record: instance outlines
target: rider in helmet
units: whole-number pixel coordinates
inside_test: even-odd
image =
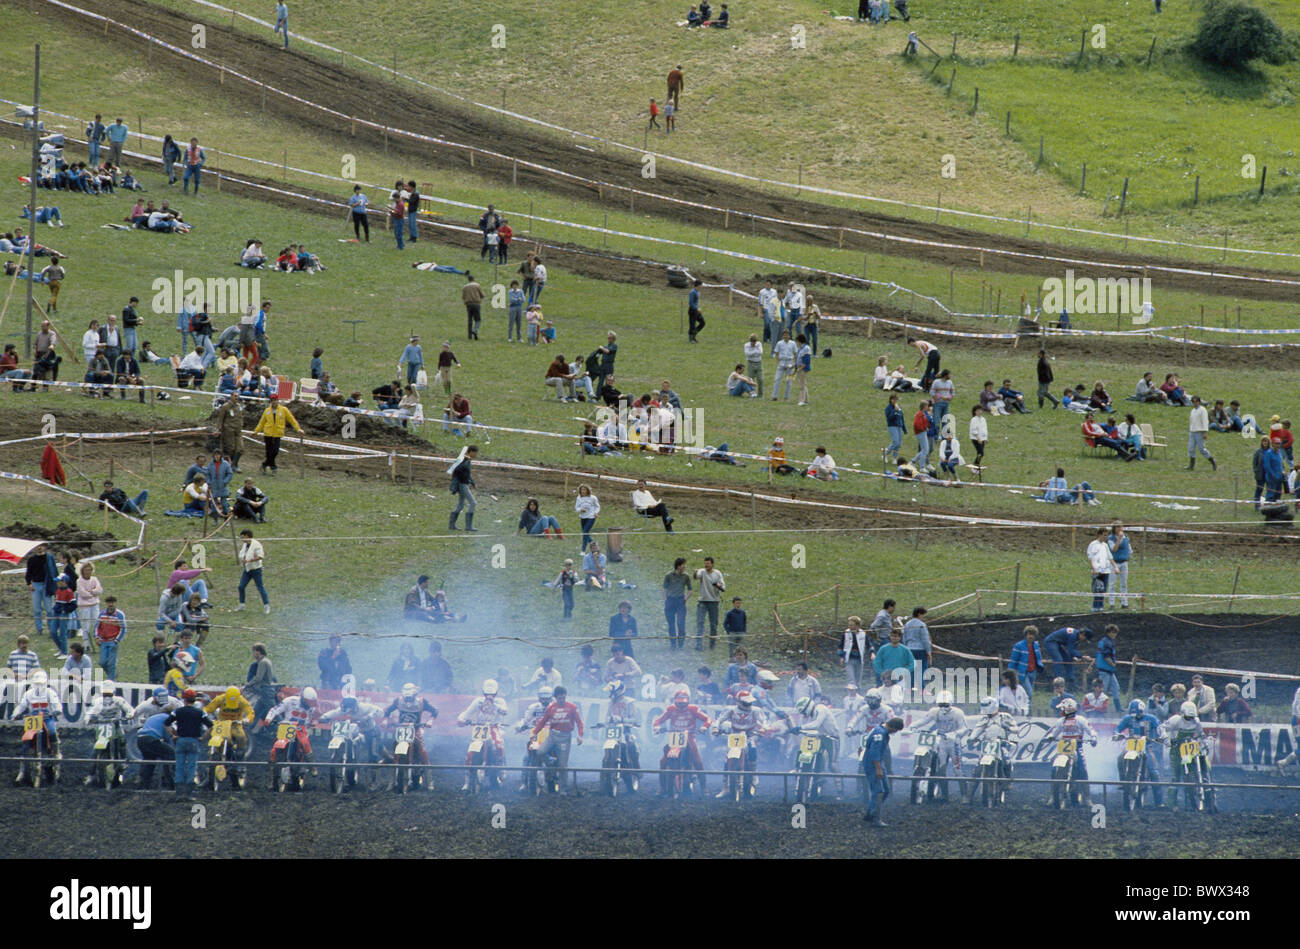
[[[968,746],[978,749],[981,742],[991,740],[1008,743],[1000,745],[1000,754],[1009,771],[1018,741],[1019,727],[1012,715],[1001,708],[997,697],[989,695],[981,699],[979,706],[979,717],[967,735],[966,742]],[[967,789],[963,789],[963,799],[967,799]]]
[[[524,714],[516,725],[515,730],[520,733],[530,730],[538,723],[553,700],[554,690],[551,685],[544,683],[538,686],[537,700],[528,706]],[[530,754],[526,742],[524,757],[524,766],[529,764]],[[527,783],[521,783],[520,792],[527,790]]]
[[[842,701],[842,707],[844,715],[844,721],[847,722],[853,718],[861,708],[865,707],[865,700],[856,682],[848,682],[845,687],[845,694]]]
[[[671,703],[660,716],[654,720],[653,727],[657,733],[669,731],[686,733],[689,763],[697,772],[703,770],[702,760],[695,739],[698,728],[708,728],[711,723],[709,717],[696,706],[690,703],[689,693],[684,689],[676,692]],[[661,786],[660,797],[669,794],[669,777],[666,772],[661,774]],[[665,744],[660,764],[661,772],[665,769],[668,762],[669,746]],[[706,784],[702,773],[698,778],[701,793],[705,790]]]
[[[487,761],[488,765],[500,765],[504,759],[503,737],[499,726],[506,721],[509,714],[508,704],[499,695],[499,683],[491,678],[484,680],[482,687],[482,695],[474,700],[457,718],[458,726],[485,725],[490,726],[491,739]],[[467,775],[462,791],[469,791],[469,779]]]
[[[1040,741],[1044,744],[1060,739],[1077,741],[1077,764],[1076,773],[1083,782],[1083,801],[1085,805],[1089,804],[1090,798],[1086,761],[1081,744],[1085,740],[1095,747],[1098,741],[1096,732],[1084,717],[1078,714],[1078,704],[1072,697],[1061,701],[1058,707],[1060,717]]]
[[[570,745],[575,727],[577,731],[577,743],[581,745],[584,732],[584,724],[577,706],[567,701],[567,690],[562,686],[554,688],[554,699],[534,726],[530,735],[530,741],[536,739],[543,728],[549,728],[547,742],[540,748],[539,757],[543,762],[553,749],[556,753],[561,786],[565,786]]]
[[[741,692],[737,697],[737,704],[724,710],[713,723],[713,733],[742,733],[746,735],[751,749],[746,759],[746,771],[753,772],[757,770],[759,743],[760,736],[767,734],[769,729],[767,717],[757,704],[752,694],[748,692]],[[751,778],[746,784],[746,792],[748,796],[754,796],[756,788],[756,778]],[[727,796],[728,790],[725,786],[716,797],[721,798]]]
[[[969,728],[964,712],[953,704],[954,698],[950,690],[941,690],[936,697],[936,704],[913,726],[916,731],[932,730],[942,736],[938,749],[938,768],[941,774],[945,769],[946,762],[951,761],[955,775],[961,775],[960,738]],[[949,795],[949,782],[943,781],[939,790],[946,800]]]
[[[879,688],[870,688],[866,693],[861,707],[852,715],[848,717],[845,731],[850,734],[861,732],[865,734],[878,725],[882,725],[896,714],[892,707],[883,701],[883,690]]]
[[[58,741],[56,722],[63,710],[61,702],[54,690],[48,685],[48,674],[43,670],[37,669],[31,673],[28,687],[15,707],[11,719],[18,720],[30,715],[42,715],[43,725],[54,757],[61,757]],[[19,772],[14,784],[22,784],[26,779],[26,761],[20,764]]]
[[[287,697],[267,713],[261,725],[268,727],[281,719],[296,726],[296,738],[305,761],[315,761],[309,738],[309,731],[319,712],[316,690],[312,687],[304,687],[299,694]]]
[[[1146,703],[1139,699],[1133,699],[1129,704],[1128,713],[1120,719],[1115,728],[1112,739],[1116,741],[1123,740],[1126,731],[1130,737],[1147,739],[1145,754],[1147,761],[1150,780],[1159,781],[1157,763],[1153,750],[1154,743],[1164,738],[1164,726],[1158,719],[1147,711]]]
[[[797,701],[795,707],[804,721],[797,725],[792,720],[788,722],[790,732],[796,736],[803,735],[812,735],[821,738],[826,749],[829,770],[837,771],[836,767],[838,748],[843,739],[840,728],[834,717],[834,710],[830,705],[815,701],[809,696],[804,696]]]
[[[626,767],[633,772],[632,791],[639,789],[639,749],[636,739],[636,728],[641,720],[634,701],[628,693],[624,682],[620,679],[614,679],[603,687],[609,701],[605,725],[624,725],[623,735],[625,744]]]
[[[1200,721],[1196,704],[1191,701],[1184,701],[1176,713],[1165,722],[1163,727],[1168,740],[1171,769],[1171,781],[1180,782],[1184,780],[1184,769],[1179,751],[1179,745],[1186,741],[1193,740],[1201,742],[1202,751],[1208,768],[1208,754],[1206,754],[1206,734]],[[1165,798],[1165,806],[1174,806],[1178,787],[1170,786]]]
[[[101,683],[99,695],[91,704],[87,712],[87,723],[92,724],[115,721],[124,722],[132,716],[133,708],[118,692],[116,684],[111,680],[105,680]]]
[[[368,760],[372,762],[379,761],[383,756],[379,733],[379,721],[384,715],[383,709],[374,704],[360,701],[354,696],[345,696],[338,707],[322,715],[320,721],[327,724],[342,720],[356,723],[363,737]]]
[[[245,732],[245,725],[251,725],[256,720],[253,708],[237,686],[230,686],[221,694],[212,699],[205,707],[205,712],[218,720],[231,722],[231,741],[239,757],[243,758],[246,754],[248,741]]]

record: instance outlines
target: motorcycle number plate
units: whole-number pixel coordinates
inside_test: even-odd
[[[668,744],[670,748],[683,748],[687,746],[688,742],[687,733],[682,731],[674,731],[669,734],[669,739]]]
[[[491,730],[490,726],[484,725],[475,725],[472,730],[472,736],[475,741],[480,742],[488,740],[490,737]]]
[[[860,740],[860,748],[864,750],[868,747],[870,735],[869,734],[863,734]]]
[[[1195,740],[1182,742],[1179,747],[1179,751],[1181,758],[1184,763],[1188,763],[1200,754],[1200,743]]]
[[[1001,742],[994,740],[987,740],[982,743],[981,748],[983,755],[988,756],[996,756],[1000,754],[1001,750]]]
[[[400,743],[412,743],[415,739],[415,726],[410,724],[398,725],[395,732],[395,740]]]
[[[297,726],[293,723],[283,723],[277,726],[276,737],[277,741],[291,741],[296,740],[297,734]]]
[[[617,742],[622,740],[623,736],[623,731],[622,726],[612,726],[605,729],[605,737],[607,741],[612,741]]]
[[[814,755],[821,749],[821,740],[813,736],[806,736],[801,739],[799,747],[802,755]]]
[[[347,737],[351,723],[347,721],[337,721],[332,724],[331,733],[332,739],[343,739]]]
[[[215,743],[231,739],[233,724],[230,720],[218,720],[213,726],[211,736]]]
[[[1057,751],[1059,755],[1072,756],[1077,752],[1077,740],[1060,740],[1057,744]]]
[[[727,743],[729,749],[742,749],[747,747],[748,742],[747,735],[743,733],[733,733],[728,736]]]
[[[102,742],[106,743],[112,741],[116,733],[116,726],[112,724],[99,724],[96,728],[96,744],[97,746]]]
[[[1134,754],[1141,754],[1145,752],[1146,738],[1129,738],[1126,743],[1126,750]]]
[[[33,716],[25,716],[23,720],[23,727],[25,732],[30,732],[42,730],[43,725],[43,717],[39,715]]]
[[[923,748],[930,748],[936,746],[939,742],[939,734],[932,732],[921,732],[917,737],[917,745]]]

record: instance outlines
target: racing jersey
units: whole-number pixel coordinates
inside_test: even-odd
[[[282,718],[287,722],[294,724],[301,730],[305,730],[309,728],[316,716],[317,708],[303,705],[300,696],[296,695],[287,698],[268,713],[265,721],[270,724]]]
[[[1163,738],[1164,728],[1157,718],[1149,713],[1144,713],[1138,717],[1128,713],[1118,722],[1115,728],[1116,736],[1129,729],[1134,737],[1145,737],[1151,739]]]
[[[473,701],[458,717],[458,721],[463,724],[486,725],[498,724],[504,722],[509,714],[509,709],[505,701],[497,696],[490,697],[480,696]]]
[[[1204,729],[1200,720],[1196,718],[1189,721],[1179,714],[1169,718],[1164,725],[1165,732],[1169,737],[1171,748],[1176,748],[1178,743],[1194,738],[1199,740],[1205,737]]]
[[[547,706],[540,701],[535,701],[528,706],[523,716],[515,727],[517,731],[531,730],[539,722],[546,710]]]
[[[142,725],[150,718],[156,715],[169,713],[184,703],[172,696],[167,696],[160,704],[151,697],[134,709],[131,716],[133,723]]]
[[[100,695],[87,711],[87,724],[93,724],[99,722],[124,722],[132,716],[133,708],[123,697],[116,695],[106,698]]]
[[[363,729],[374,729],[377,719],[383,716],[383,710],[376,705],[359,701],[355,710],[351,712],[345,711],[341,706],[323,714],[319,720],[323,723],[331,723],[337,721],[354,721]]]
[[[607,711],[606,720],[607,724],[621,724],[627,727],[627,735],[632,738],[634,727],[640,723],[640,717],[636,709],[635,702],[626,696],[610,703]]]
[[[777,715],[778,711],[775,701],[772,697],[772,691],[761,685],[755,689],[751,693],[755,701],[756,706],[773,715]]]
[[[254,711],[251,705],[241,695],[235,708],[231,709],[226,706],[226,699],[223,693],[205,706],[205,712],[211,716],[215,715],[218,720],[234,721],[246,724],[251,723],[254,719]]]
[[[1058,738],[1068,740],[1087,740],[1096,745],[1097,735],[1091,726],[1083,716],[1077,715],[1062,718],[1054,724],[1044,737],[1044,741]]]
[[[433,719],[438,715],[437,709],[426,700],[418,696],[412,700],[400,697],[391,702],[383,711],[383,717],[387,718],[396,712],[399,724],[419,724],[423,713],[427,711]]]
[[[62,713],[62,705],[54,691],[47,686],[31,686],[24,694],[22,698],[15,707],[12,718],[19,719],[26,715],[43,715],[46,721],[57,721]]]
[[[741,732],[751,736],[755,732],[761,732],[767,728],[766,716],[756,705],[745,711],[738,706],[728,708],[721,712],[715,721],[715,725],[723,732]]]
[[[850,733],[858,731],[869,732],[875,727],[883,724],[895,715],[891,706],[882,702],[875,710],[864,704],[848,721],[845,730]]]
[[[1000,711],[995,714],[982,716],[970,731],[969,738],[973,741],[996,740],[1015,741],[1018,734],[1018,726],[1014,718],[1008,712]]]
[[[800,733],[836,739],[841,739],[840,729],[834,718],[834,712],[830,706],[822,705],[816,705],[812,713],[803,724],[792,729]]]
[[[578,707],[574,703],[552,701],[548,706],[542,716],[534,726],[532,732],[534,738],[543,727],[549,727],[552,734],[559,733],[569,734],[576,727],[580,739],[584,734],[584,727]]]
[[[923,718],[913,726],[915,730],[922,730],[929,726],[937,733],[954,737],[958,734],[967,730],[968,725],[964,714],[959,708],[952,706],[945,709],[939,706],[935,706],[929,710]]]
[[[653,722],[654,728],[660,728],[666,721],[668,731],[684,731],[693,736],[700,727],[707,728],[711,723],[709,717],[693,704],[688,704],[684,709],[672,704]]]

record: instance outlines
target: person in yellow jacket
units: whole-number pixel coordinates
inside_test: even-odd
[[[303,430],[287,407],[280,405],[273,396],[254,430],[254,434],[263,434],[265,443],[265,459],[261,466],[263,473],[269,468],[272,474],[277,472],[276,460],[280,447],[280,443],[288,425],[301,434]]]
[[[205,712],[221,721],[231,721],[231,739],[241,759],[246,752],[248,742],[244,729],[244,725],[251,725],[255,719],[254,710],[237,687],[231,686],[222,694],[218,696],[205,706]]]

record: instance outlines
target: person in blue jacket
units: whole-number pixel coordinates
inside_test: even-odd
[[[1086,642],[1091,642],[1092,632],[1088,627],[1078,629],[1071,627],[1064,627],[1051,632],[1043,642],[1043,647],[1053,664],[1054,675],[1064,678],[1069,689],[1075,688],[1073,661],[1084,658],[1077,648],[1077,642],[1081,638]]]
[[[1109,606],[1114,607],[1116,594],[1119,594],[1121,608],[1128,609],[1128,570],[1132,552],[1130,541],[1121,522],[1115,520],[1107,537],[1107,544],[1112,553],[1115,569],[1110,584]]]
[[[866,779],[867,809],[863,819],[875,827],[887,827],[882,818],[883,803],[890,793],[890,774],[892,767],[892,759],[889,742],[891,735],[902,730],[904,723],[903,718],[895,717],[875,727],[868,733],[862,763],[862,769]]]
[[[1111,708],[1118,709],[1120,705],[1119,685],[1116,675],[1116,661],[1115,638],[1119,631],[1117,625],[1109,624],[1104,628],[1103,635],[1096,645],[1096,670],[1105,691],[1111,698]]]
[[[899,396],[891,395],[885,410],[885,419],[890,438],[890,443],[886,450],[886,461],[891,455],[896,463],[906,429],[906,421],[903,413],[899,405]]]
[[[1025,687],[1031,700],[1033,695],[1035,679],[1045,668],[1042,654],[1037,638],[1039,631],[1035,625],[1025,626],[1022,639],[1013,646],[1007,668],[1016,672],[1019,680]]]
[[[1130,737],[1143,737],[1147,739],[1146,754],[1150,781],[1159,781],[1157,763],[1154,751],[1154,744],[1164,737],[1163,725],[1158,718],[1147,711],[1145,703],[1139,699],[1134,699],[1129,703],[1128,712],[1117,724],[1112,737],[1115,741],[1123,740],[1126,731]]]

